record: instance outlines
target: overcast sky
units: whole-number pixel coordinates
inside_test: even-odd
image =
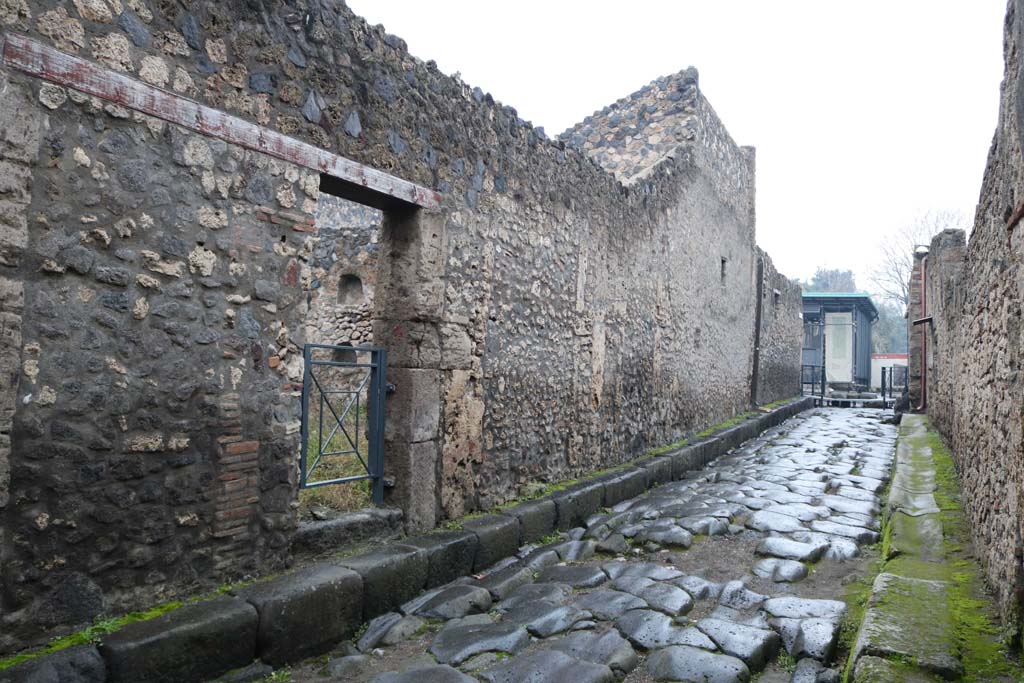
[[[693,65],[700,71],[700,86],[738,144],[757,147],[757,238],[789,277],[808,278],[818,265],[853,270],[862,289],[867,289],[879,242],[896,228],[929,210],[959,210],[972,220],[998,112],[1005,0],[861,0],[855,3],[832,0],[696,0],[617,2],[562,0],[498,2],[485,0],[349,0],[356,12],[406,40],[412,53],[490,93],[553,136],[592,113],[659,77]]]

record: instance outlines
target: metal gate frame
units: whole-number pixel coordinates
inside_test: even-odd
[[[375,505],[383,504],[384,477],[383,452],[385,409],[387,352],[385,348],[341,346],[321,344],[305,344],[303,348],[304,369],[302,395],[300,472],[300,488],[308,488],[366,480],[371,480],[371,497]],[[324,456],[354,455],[358,458],[367,474],[311,482],[308,477]],[[355,389],[325,389],[321,384],[315,371],[316,366],[359,368],[369,368],[368,374]],[[365,461],[359,451],[360,432],[359,425],[359,409],[361,392],[368,383],[367,416],[369,426]],[[315,425],[318,437],[317,452],[311,461],[309,451],[310,416],[309,403],[314,387],[318,392],[320,400],[318,420]],[[341,351],[370,354],[370,363],[315,359],[312,353],[316,350]],[[339,431],[343,434],[350,448],[346,450],[325,451]],[[344,426],[344,420],[354,405],[356,409],[356,426],[354,438]],[[335,409],[330,397],[339,395],[349,396],[347,402],[340,414]],[[327,424],[329,435],[324,440],[324,413],[326,407],[332,418]]]

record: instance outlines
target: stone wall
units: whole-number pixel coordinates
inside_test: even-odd
[[[918,291],[911,303],[910,318],[932,317],[932,323],[910,337],[911,373],[920,372],[920,334],[927,334],[925,399],[930,417],[951,443],[977,551],[1008,628],[1019,632],[1024,586],[1024,446],[1022,384],[1020,373],[1022,360],[1021,309],[1023,278],[1019,256],[1024,243],[1024,227],[1019,223],[1024,210],[1024,163],[1021,156],[1024,131],[1024,78],[1020,51],[1024,44],[1024,1],[1010,0],[1005,28],[1006,75],[1003,82],[999,122],[990,152],[979,204],[969,245],[961,231],[945,231],[934,237],[927,255],[917,258],[913,286]],[[922,306],[919,280],[924,272],[926,305]]]
[[[311,260],[312,274],[309,311],[306,316],[305,341],[335,345],[364,346],[372,343],[372,315],[378,263],[377,255],[383,218],[380,210],[328,195],[322,195],[318,202],[316,216],[317,236]]]
[[[403,41],[369,25],[335,1],[172,3],[145,0],[17,1],[0,4],[4,34],[33,40],[190,99],[165,99],[159,117],[139,112],[150,101],[105,99],[29,75],[6,55],[0,70],[0,256],[5,379],[0,416],[0,649],[16,648],[49,626],[72,624],[285,565],[294,523],[303,342],[372,341],[390,353],[386,469],[410,528],[430,528],[439,520],[505,502],[536,486],[610,466],[740,412],[750,405],[757,284],[753,150],[738,148],[701,94],[693,69],[660,80],[587,121],[597,140],[615,140],[616,117],[637,122],[622,158],[635,173],[610,172],[594,149],[548,139],[508,107],[408,54]],[[365,196],[361,182],[340,183],[317,173],[331,152],[440,192],[440,211],[372,195],[381,212],[332,218],[320,190]],[[765,308],[762,382],[773,397],[785,394],[787,356],[797,378],[800,338],[772,321],[796,315],[789,289],[778,285],[782,313]],[[320,148],[312,161],[260,146],[273,131]],[[178,125],[165,121],[193,108],[192,100],[224,113]],[[75,78],[78,69],[45,72],[48,79]],[[377,172],[356,167],[353,178]]]
[[[802,305],[802,291],[800,286],[776,270],[769,256],[764,251],[759,250],[762,272],[761,307],[759,345],[759,364],[754,402],[761,405],[788,398],[799,394],[801,390],[799,373],[793,373],[793,348],[802,348],[803,336]]]

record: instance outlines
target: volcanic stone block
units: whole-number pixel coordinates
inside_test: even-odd
[[[644,493],[647,489],[647,472],[641,468],[630,468],[620,473],[616,473],[604,481],[604,507],[611,507],[624,500],[630,499]]]
[[[463,524],[465,529],[476,534],[478,541],[478,545],[474,561],[474,571],[479,571],[488,567],[500,560],[515,554],[519,546],[520,531],[519,522],[516,517],[504,515],[486,515],[467,520]]]
[[[592,482],[584,482],[568,487],[549,496],[555,502],[557,514],[557,528],[561,530],[567,530],[574,527],[583,525],[587,517],[594,513],[602,507],[604,497],[603,482],[596,481]]]
[[[495,600],[500,600],[520,586],[530,583],[533,579],[534,570],[517,562],[510,566],[491,573],[482,579],[477,581],[476,585],[486,589]]]
[[[682,479],[686,473],[703,467],[703,448],[701,444],[691,444],[669,452],[666,457],[670,458],[672,465],[672,479],[677,480]]]
[[[65,682],[82,683],[103,683],[107,680],[105,664],[96,647],[89,645],[73,647],[33,659],[0,672],[0,683],[47,683],[51,681],[59,683]]]
[[[352,635],[362,623],[363,581],[355,571],[329,564],[320,564],[268,582],[253,585],[239,591],[238,595],[254,606],[259,614],[257,641],[259,656],[264,662],[276,666],[327,651],[336,643]]]
[[[723,447],[723,452],[734,449],[742,443],[743,439],[743,433],[740,425],[735,425],[716,433],[716,437],[721,440]]]
[[[547,499],[522,503],[504,511],[504,514],[516,517],[519,521],[521,534],[519,544],[533,543],[550,534],[556,528],[557,512],[554,501]]]
[[[577,683],[613,683],[617,680],[611,669],[603,664],[580,660],[559,651],[551,650],[542,650],[529,653],[498,664],[481,673],[480,677],[488,683],[517,683],[523,681],[534,683],[558,683],[571,680]]]
[[[944,582],[900,577],[889,573],[882,573],[875,580],[865,616],[854,649],[855,662],[864,655],[888,658],[904,658],[914,661],[917,666],[949,680],[957,680],[962,673],[962,666],[957,656],[957,645],[952,614],[950,610],[949,585]]]
[[[723,441],[716,436],[705,440],[701,443],[703,463],[706,465],[728,450]]]
[[[470,531],[440,531],[423,536],[406,539],[403,544],[424,550],[428,558],[428,571],[426,588],[434,588],[471,573],[473,569],[473,563],[479,542],[476,534]]]
[[[692,681],[706,681],[710,683],[745,683],[750,680],[750,671],[742,660],[726,655],[717,654],[689,646],[674,646],[659,650],[651,655],[646,662],[647,669],[655,680]]]
[[[249,603],[233,597],[224,597],[188,605],[151,620],[131,624],[104,638],[100,651],[107,664],[108,680],[126,683],[178,683],[211,679],[224,672],[250,663],[256,656],[258,617],[256,609]]]
[[[648,486],[651,487],[669,482],[673,480],[673,463],[671,458],[664,455],[649,458],[636,462],[636,466],[646,470]]]
[[[429,564],[427,552],[423,549],[407,545],[392,545],[367,554],[341,560],[339,564],[356,572],[363,578],[363,619],[369,619],[394,609],[414,597],[425,587],[428,574]]]

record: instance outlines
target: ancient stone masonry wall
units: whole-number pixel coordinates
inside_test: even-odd
[[[613,176],[595,151],[548,139],[506,106],[408,54],[403,41],[369,25],[335,0],[170,3],[145,0],[18,0],[0,3],[4,35],[29,39],[188,99],[166,100],[162,120],[133,109],[151,102],[107,100],[24,73],[39,61],[12,62],[12,40],[6,41],[0,80],[0,365],[0,650],[22,646],[48,626],[74,624],[285,564],[295,517],[302,343],[372,342],[390,353],[386,470],[410,530],[510,500],[533,487],[615,464],[746,409],[751,395],[757,264],[753,153],[735,145],[699,91],[695,70],[667,77],[588,121],[597,140],[614,139],[612,116],[640,122]],[[764,329],[767,392],[784,394],[787,330]],[[329,152],[397,176],[384,179],[358,168],[354,184],[319,177]],[[320,197],[322,189],[370,198],[381,212],[343,213]],[[400,179],[423,186],[393,202],[360,191],[370,180],[409,189]],[[195,108],[194,102],[228,113],[175,125],[163,120]],[[271,132],[323,150],[303,159],[281,155],[288,143]],[[410,198],[435,196],[440,192],[440,210],[410,209]],[[794,338],[789,362],[798,374],[800,341]]]
[[[776,270],[768,254],[759,249],[759,256],[763,264],[761,331],[759,341],[759,363],[755,402],[763,405],[800,394],[800,376],[794,373],[794,349],[800,349],[802,345],[803,329],[802,314],[802,293],[799,286]]]
[[[318,202],[316,215],[317,235],[311,261],[312,273],[310,307],[306,320],[306,341],[335,345],[364,346],[372,343],[372,315],[378,263],[378,253],[383,214],[378,210],[324,194]]]
[[[1005,27],[1006,76],[1003,82],[999,122],[990,153],[971,239],[967,247],[961,231],[946,231],[934,237],[926,258],[919,258],[915,275],[925,272],[926,310],[922,309],[919,295],[912,301],[911,318],[933,317],[928,333],[926,400],[928,412],[952,445],[976,548],[1008,627],[1019,627],[1024,588],[1024,404],[1020,371],[1022,365],[1021,308],[1024,279],[1019,260],[1024,244],[1024,227],[1019,223],[1024,210],[1024,162],[1022,158],[1024,83],[1020,49],[1024,48],[1024,1],[1010,1]],[[920,338],[911,333],[911,359],[918,353]]]

